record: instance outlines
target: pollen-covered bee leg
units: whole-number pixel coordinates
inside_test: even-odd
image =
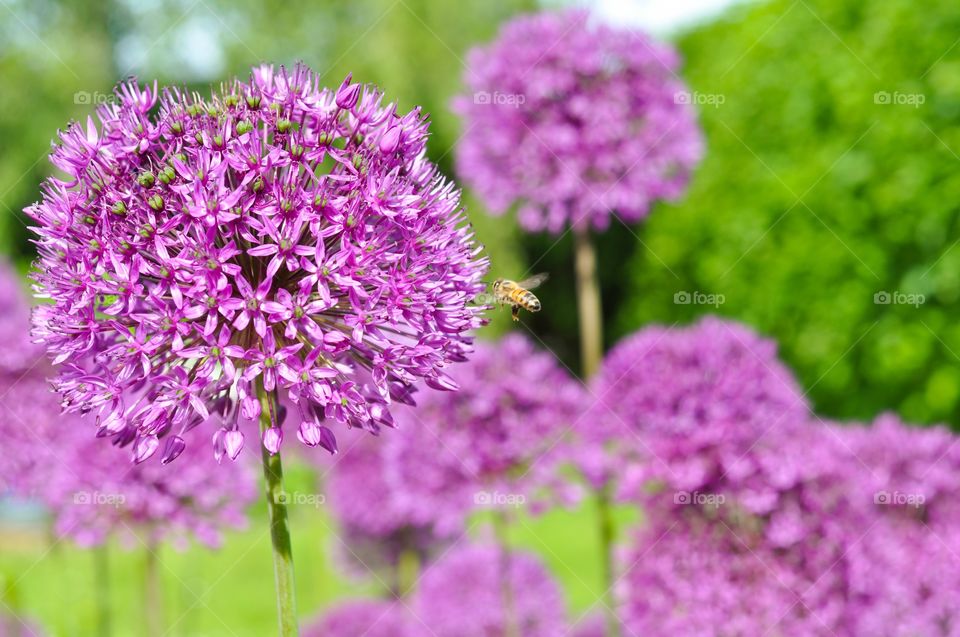
[[[519,317],[520,307],[519,305],[513,305],[512,308],[512,320],[515,321],[519,321]]]

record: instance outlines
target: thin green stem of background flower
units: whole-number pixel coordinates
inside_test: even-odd
[[[582,378],[587,383],[600,366],[603,354],[602,309],[595,251],[589,232],[586,228],[574,228],[574,257],[576,274]],[[598,533],[600,544],[603,582],[603,599],[606,617],[607,637],[620,637],[620,623],[615,610],[615,601],[613,597],[614,574],[613,553],[615,534],[608,490],[604,488],[596,492]]]

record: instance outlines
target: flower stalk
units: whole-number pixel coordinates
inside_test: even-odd
[[[586,382],[599,368],[603,355],[602,312],[600,289],[597,272],[596,252],[587,227],[574,227],[574,256],[576,277],[582,376]],[[605,608],[607,637],[620,637],[620,623],[616,613],[613,596],[614,576],[613,551],[615,539],[615,529],[612,517],[609,489],[605,486],[596,492],[598,533],[600,546],[603,583],[603,600]]]
[[[283,474],[280,453],[271,454],[262,443],[260,444],[272,546],[280,637],[297,637],[298,633],[296,610],[294,571],[291,537],[289,529],[286,496],[283,486]],[[260,422],[261,437],[272,427],[278,425],[277,402],[275,392],[268,392],[260,380],[257,384],[258,395],[262,408]]]
[[[575,263],[581,358],[581,368],[585,380],[593,376],[600,364],[603,355],[602,310],[595,251],[589,232],[586,228],[578,227],[573,229],[575,246]]]
[[[511,567],[511,551],[507,534],[508,521],[506,513],[501,510],[493,511],[493,527],[499,550],[499,571],[504,613],[504,637],[521,637],[518,620],[516,605],[516,596],[513,585]]]

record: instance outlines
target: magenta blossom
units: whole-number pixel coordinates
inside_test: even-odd
[[[844,608],[842,590],[823,596],[820,589],[829,587],[843,574],[839,571],[821,581],[810,577],[791,562],[804,559],[801,553],[787,554],[759,541],[753,533],[701,520],[681,517],[667,522],[659,521],[640,535],[636,548],[623,556],[621,562],[629,566],[619,585],[622,606],[620,613],[628,635],[726,635],[744,637],[764,635],[796,635],[827,637],[854,634],[838,630]]]
[[[337,556],[345,570],[362,578],[375,574],[396,589],[400,583],[395,581],[398,565],[405,556],[415,556],[419,563],[424,563],[454,537],[455,525],[444,523],[450,512],[441,508],[413,507],[403,493],[411,484],[395,482],[382,452],[384,446],[392,444],[395,439],[412,433],[407,429],[403,429],[386,439],[378,440],[360,432],[343,440],[342,451],[324,475],[327,500],[339,525],[335,546]],[[463,523],[458,515],[456,524]]]
[[[566,226],[606,228],[614,214],[624,223],[644,219],[655,200],[676,198],[683,192],[692,170],[702,156],[702,141],[685,85],[677,78],[678,56],[673,49],[638,32],[592,24],[587,13],[573,10],[519,17],[504,27],[495,43],[470,52],[464,78],[471,93],[459,98],[454,107],[464,118],[464,135],[457,149],[457,169],[463,180],[475,189],[495,215],[519,202],[519,223],[528,230],[560,233]]]
[[[21,281],[11,267],[5,262],[0,261],[0,374],[20,375],[34,367],[44,359],[42,348],[32,343],[29,336],[30,308],[29,301]]]
[[[731,471],[726,478],[667,506],[649,509],[650,525],[637,535],[633,548],[621,563],[628,565],[620,592],[627,627],[638,634],[713,634],[712,626],[722,625],[730,635],[770,634],[932,636],[956,635],[960,619],[960,559],[953,548],[960,539],[956,502],[960,475],[960,455],[954,449],[955,438],[945,429],[922,430],[907,426],[888,414],[869,427],[810,423],[803,429],[773,431],[774,444],[757,446],[744,461],[745,471]]]
[[[330,469],[327,484],[330,503],[343,526],[345,542],[367,563],[383,562],[356,547],[358,538],[363,546],[374,546],[379,538],[381,552],[396,556],[401,546],[425,558],[438,544],[461,536],[467,516],[479,509],[499,508],[514,511],[550,497],[565,497],[570,488],[559,472],[561,442],[571,431],[584,399],[581,385],[562,369],[550,353],[539,350],[526,338],[515,334],[495,343],[479,342],[470,361],[455,367],[450,376],[462,388],[456,392],[436,392],[425,395],[415,408],[404,406],[396,410],[398,430],[380,441],[346,440],[342,454]]]
[[[223,425],[214,446],[237,449],[242,443],[237,417],[258,418],[264,392],[296,406],[292,416],[302,442],[334,449],[331,421],[374,431],[393,422],[389,408],[394,397],[406,397],[418,378],[433,388],[452,389],[444,368],[466,356],[483,307],[472,304],[487,266],[459,207],[459,193],[424,156],[428,125],[418,109],[402,115],[374,89],[347,81],[336,91],[322,89],[314,72],[299,64],[291,70],[257,67],[248,82],[232,81],[208,98],[174,88],[163,90],[130,82],[117,88],[117,101],[98,108],[99,123],[73,124],[62,134],[50,160],[66,177],[51,177],[43,186],[43,199],[26,210],[35,221],[40,255],[36,276],[37,296],[51,302],[35,311],[35,333],[60,367],[56,384],[68,410],[99,413],[101,433],[129,439],[143,461],[171,435],[181,438],[215,412]],[[278,450],[284,436],[278,412],[262,440],[271,453]]]
[[[421,629],[415,630],[419,625],[399,602],[367,600],[355,600],[346,602],[328,611],[319,619],[305,627],[302,633],[304,637],[412,637],[416,635],[430,633]]]
[[[539,350],[529,339],[513,334],[496,343],[479,343],[473,359],[455,369],[453,377],[462,389],[454,393],[435,393],[425,397],[415,409],[397,409],[398,435],[391,436],[381,451],[388,484],[395,485],[393,497],[411,519],[432,520],[441,532],[461,530],[465,517],[477,509],[494,508],[510,510],[540,504],[548,498],[566,500],[571,486],[560,474],[558,463],[562,440],[573,432],[574,424],[584,402],[583,387],[562,368],[551,353]]]
[[[597,487],[616,476],[627,496],[636,495],[638,488],[651,481],[663,482],[673,490],[703,490],[730,475],[752,470],[746,463],[752,450],[781,442],[784,431],[806,426],[810,407],[789,370],[776,357],[776,345],[737,323],[709,317],[688,328],[647,327],[617,344],[606,356],[599,371],[591,382],[592,406],[578,424],[580,438],[587,443],[576,451],[585,473]]]
[[[124,453],[108,440],[88,435],[90,423],[69,414],[69,433],[60,426],[48,429],[44,443],[49,451],[48,465],[34,472],[31,494],[41,500],[53,512],[56,535],[69,537],[82,546],[96,545],[115,535],[131,540],[134,545],[171,541],[183,547],[190,538],[210,547],[219,546],[224,529],[243,529],[247,522],[246,508],[257,498],[256,475],[251,462],[239,462],[220,467],[203,445],[185,446],[170,436],[161,452],[138,464],[123,463]],[[173,471],[162,465],[175,454],[187,459]]]
[[[482,637],[507,635],[511,625],[525,637],[561,637],[565,631],[566,618],[560,587],[540,561],[533,554],[514,552],[505,557],[497,547],[463,545],[452,550],[424,572],[412,605],[416,616],[429,630],[424,632],[435,637]],[[505,595],[510,595],[513,617],[507,618],[508,606],[505,602]]]

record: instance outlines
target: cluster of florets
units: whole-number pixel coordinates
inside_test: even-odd
[[[672,513],[664,507],[636,537],[625,563],[631,565],[624,574],[622,614],[628,628],[638,633],[699,632],[721,621],[731,634],[890,635],[955,635],[960,605],[960,579],[957,575],[958,558],[952,548],[960,536],[955,504],[960,476],[960,455],[952,449],[953,437],[945,430],[921,431],[886,415],[869,428],[809,422],[807,433],[781,439],[780,447],[755,454],[770,468],[783,461],[789,447],[791,460],[783,472],[769,471],[762,477],[729,478],[727,491],[704,493],[674,505]],[[711,502],[705,498],[719,495],[724,499]],[[739,583],[731,595],[730,582]]]
[[[732,474],[739,476],[763,470],[752,458],[752,453],[782,441],[783,432],[794,430],[809,419],[809,405],[788,369],[777,359],[775,343],[762,338],[741,324],[707,317],[695,325],[685,328],[647,327],[617,344],[607,355],[590,385],[591,405],[579,423],[582,469],[595,486],[603,486],[617,476],[620,494],[633,500],[648,482],[661,482],[671,491],[716,490]]]
[[[38,236],[37,295],[50,301],[35,312],[35,337],[44,343],[60,368],[57,384],[67,410],[98,412],[100,432],[132,442],[136,461],[146,460],[167,440],[184,441],[186,433],[215,414],[222,426],[213,439],[219,453],[236,457],[244,441],[237,418],[255,419],[269,406],[270,421],[262,442],[271,453],[279,450],[284,433],[276,404],[288,399],[296,408],[297,437],[306,445],[336,449],[330,421],[371,430],[393,423],[389,407],[394,400],[407,401],[417,379],[438,390],[454,388],[443,368],[466,357],[483,308],[474,304],[486,266],[460,208],[458,192],[424,156],[428,125],[418,109],[402,115],[373,88],[347,81],[336,91],[323,89],[309,68],[290,69],[256,68],[248,82],[233,81],[208,98],[171,88],[143,87],[132,81],[118,88],[116,101],[98,108],[99,123],[74,124],[61,134],[50,160],[66,177],[52,177],[43,185],[43,200],[27,209]]]
[[[568,226],[606,228],[614,214],[624,222],[635,222],[646,216],[655,200],[676,198],[684,191],[692,170],[702,156],[702,140],[686,87],[677,77],[678,55],[671,47],[653,41],[642,33],[591,23],[586,11],[565,11],[526,16],[509,22],[494,43],[469,53],[464,80],[472,94],[459,97],[455,106],[464,118],[464,134],[456,149],[458,173],[498,215],[519,201],[519,223],[528,230],[558,233]]]
[[[54,514],[54,529],[58,537],[69,537],[83,547],[102,543],[112,535],[126,537],[135,546],[169,542],[182,546],[191,538],[209,547],[219,547],[224,529],[243,529],[247,521],[247,509],[258,495],[252,462],[238,462],[220,468],[204,446],[192,445],[183,449],[184,462],[174,470],[167,468],[159,454],[141,463],[132,465],[122,462],[124,454],[107,440],[89,435],[90,424],[74,415],[70,434],[52,431],[47,443],[53,449],[47,469],[36,474],[41,481],[32,491]]]
[[[333,507],[351,536],[417,539],[424,530],[439,540],[451,538],[462,532],[466,518],[477,509],[515,509],[568,495],[566,481],[561,479],[556,449],[565,436],[571,433],[583,401],[583,388],[546,352],[541,352],[527,339],[515,334],[495,343],[478,343],[470,361],[455,367],[450,376],[462,388],[456,392],[436,392],[424,395],[415,408],[399,408],[395,413],[399,432],[369,445],[362,441],[345,446],[340,459],[329,471],[329,490]]]
[[[565,633],[565,614],[560,587],[540,561],[532,554],[521,552],[506,553],[494,546],[464,544],[453,548],[424,572],[417,589],[408,600],[350,601],[330,611],[304,631],[306,636],[333,637],[361,635],[381,635],[400,636],[428,634],[437,637],[484,637],[514,634],[530,637],[559,637]]]

